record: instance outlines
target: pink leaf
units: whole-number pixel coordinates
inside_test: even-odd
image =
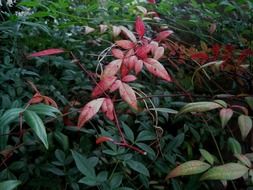
[[[102,105],[103,101],[104,103],[105,98],[97,98],[99,99],[95,99],[87,103],[83,108],[78,119],[78,127],[80,128],[97,113]]]
[[[110,98],[106,98],[102,105],[102,112],[104,112],[107,118],[112,121],[114,120],[114,106],[112,100]]]
[[[221,122],[222,126],[223,129],[231,118],[233,114],[233,110],[229,108],[222,108],[220,111],[219,115],[220,115]]]
[[[164,48],[163,47],[160,47],[156,48],[156,49],[154,53],[154,59],[158,60],[159,59],[164,55]]]
[[[130,68],[129,70],[127,63],[128,65],[128,59],[124,59],[123,63],[121,67],[121,76],[123,77],[127,75],[130,71]]]
[[[132,42],[128,40],[118,40],[117,42],[116,40],[116,45],[117,45],[122,48],[125,49],[130,49],[134,48],[135,44]]]
[[[119,59],[115,60],[111,62],[107,65],[106,66],[102,74],[101,79],[105,78],[106,77],[113,76],[118,72],[120,68],[122,63],[122,59]]]
[[[127,36],[132,42],[136,43],[137,41],[137,40],[134,34],[129,30],[125,27],[124,26],[120,26],[121,32]]]
[[[112,138],[104,136],[102,136],[96,139],[96,144],[100,144],[104,142],[109,142],[107,141],[113,142],[114,140]]]
[[[164,40],[172,34],[174,32],[171,30],[166,30],[168,31],[163,31],[159,33],[158,34],[156,38],[155,37],[155,41],[160,41]]]
[[[123,51],[122,51],[118,49],[114,48],[113,50],[112,48],[112,55],[117,58],[119,59],[123,59],[124,58],[124,54]]]
[[[113,92],[118,89],[121,85],[121,81],[120,80],[116,80],[112,85],[109,90],[111,91],[109,92]]]
[[[127,65],[130,70],[134,68],[134,66],[138,60],[136,56],[132,56],[130,57],[129,57],[127,61]]]
[[[144,35],[145,33],[145,27],[144,23],[140,17],[138,16],[135,22],[135,29],[141,39]]]
[[[93,98],[101,95],[102,94],[111,87],[111,86],[117,78],[116,76],[108,76],[110,77],[106,77],[101,80],[94,89],[92,93],[92,96]]]
[[[139,74],[140,70],[141,71],[143,67],[143,61],[142,60],[138,60],[138,62],[136,63],[134,68],[136,75]]]
[[[127,75],[123,77],[122,80],[124,82],[131,82],[136,80],[137,78],[133,75]]]
[[[124,83],[122,83],[122,84],[119,88],[120,95],[122,99],[126,102],[133,108],[136,110],[138,110],[137,103],[137,101],[136,96],[134,91],[128,84]]]
[[[172,82],[172,80],[170,76],[169,75],[166,70],[161,63],[154,59],[150,58],[149,58],[144,61],[144,64],[148,71],[154,75],[163,79],[169,82]]]
[[[30,54],[27,56],[28,58],[33,57],[39,57],[44,56],[57,54],[62,53],[65,51],[62,49],[48,49],[46,50],[45,50],[37,52]]]

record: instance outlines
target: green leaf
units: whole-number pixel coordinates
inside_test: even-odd
[[[0,150],[2,150],[6,147],[8,139],[8,135],[4,135],[9,133],[9,127],[8,125],[19,117],[19,114],[24,110],[20,108],[13,108],[8,110],[0,117]]]
[[[54,137],[58,143],[62,146],[63,150],[65,150],[65,151],[69,149],[69,141],[68,136],[67,136],[62,133],[58,131],[56,131],[52,134],[54,134]]]
[[[154,132],[148,131],[149,130],[145,130],[141,131],[138,135],[136,139],[137,142],[143,141],[147,141],[156,139],[157,138]]]
[[[122,123],[122,127],[124,131],[124,133],[126,137],[129,141],[133,143],[134,141],[134,134],[130,127],[128,126],[123,122]]]
[[[200,152],[204,159],[210,163],[212,166],[214,162],[214,158],[209,152],[204,149],[199,149]]]
[[[44,125],[41,119],[34,111],[26,110],[24,113],[24,118],[26,122],[33,130],[38,137],[42,142],[47,150],[48,148],[48,143],[46,130]]]
[[[230,150],[231,150],[233,154],[241,154],[241,152],[242,152],[240,143],[235,139],[231,137],[228,139],[228,146]]]
[[[178,113],[178,111],[173,109],[167,108],[151,108],[148,110],[153,111],[161,112],[165,113],[176,114]]]
[[[182,113],[195,112],[204,112],[219,108],[223,107],[219,104],[214,102],[194,102],[196,103],[191,103],[187,104],[181,109],[177,115],[184,114]]]
[[[82,178],[77,182],[85,184],[89,186],[93,186],[97,185],[96,177],[88,176]]]
[[[12,190],[16,188],[17,186],[21,184],[21,181],[17,180],[8,180],[6,181],[0,182],[0,190]]]
[[[134,170],[137,171],[137,172],[142,174],[146,176],[149,176],[149,172],[147,168],[141,163],[133,160],[129,160],[126,162],[129,167]]]
[[[220,114],[221,123],[223,129],[231,118],[233,114],[233,110],[229,108],[222,108],[220,111],[219,116]]]
[[[174,178],[174,177],[187,175],[191,175],[201,173],[205,171],[210,168],[210,165],[204,162],[197,160],[191,160],[193,161],[189,161],[182,164],[173,169],[167,176],[166,179]]]
[[[217,166],[212,168],[202,175],[201,180],[233,180],[241,177],[247,173],[249,169],[243,165],[236,163],[229,163],[219,166]]]
[[[245,97],[245,100],[249,106],[252,111],[253,109],[253,97]]]
[[[238,123],[241,133],[243,141],[246,138],[250,131],[252,127],[252,121],[250,117],[246,115],[240,115],[238,118]]]
[[[73,158],[74,158],[76,165],[79,171],[83,174],[87,176],[89,176],[89,178],[94,178],[96,179],[95,169],[94,168],[90,166],[88,159],[79,153],[75,151],[71,150]],[[87,180],[89,179],[84,178]]]
[[[40,115],[50,116],[51,117],[55,117],[55,118],[57,117],[55,113],[60,114],[61,112],[56,108],[55,107],[44,104],[34,104],[36,105],[32,105],[28,107],[28,110],[33,111]]]

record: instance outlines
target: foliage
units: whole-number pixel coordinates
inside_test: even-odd
[[[74,189],[111,189],[115,190],[132,189],[226,189],[246,189],[252,187],[252,159],[251,138],[253,101],[252,66],[252,11],[253,5],[251,1],[214,1],[186,0],[136,1],[129,0],[113,1],[76,0],[70,1],[59,0],[55,1],[23,0],[16,5],[1,7],[0,38],[1,42],[0,53],[0,88],[1,98],[0,121],[0,154],[1,158],[0,189]]]

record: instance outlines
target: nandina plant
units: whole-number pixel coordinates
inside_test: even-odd
[[[115,109],[115,100],[117,97],[117,91],[123,101],[124,101],[135,111],[141,111],[141,109],[138,105],[136,93],[129,83],[136,80],[144,68],[151,74],[168,82],[172,82],[172,78],[164,67],[159,61],[164,54],[164,48],[159,44],[169,37],[173,32],[170,30],[163,31],[157,34],[154,39],[145,36],[146,30],[143,20],[138,16],[135,22],[135,32],[130,31],[129,29],[123,26],[117,27],[117,33],[121,35],[124,39],[116,40],[111,49],[110,53],[114,59],[102,69],[100,74],[94,75],[90,74],[79,61],[76,61],[80,68],[90,76],[96,85],[92,91],[91,96],[92,100],[87,103],[81,110],[78,120],[77,125],[78,128],[84,127],[87,122],[91,119],[101,110],[109,120],[113,121],[119,132],[121,138],[120,143],[109,137],[103,136],[99,137],[96,142],[97,144],[108,141],[120,146],[127,147],[136,151],[142,154],[146,154],[145,152],[134,146],[128,144],[121,129],[120,123],[118,120],[117,112]],[[44,56],[62,53],[65,51],[61,49],[48,49],[28,55],[28,58],[35,57]],[[41,96],[37,92],[31,101],[41,100]],[[71,54],[75,60],[77,60],[72,52]]]

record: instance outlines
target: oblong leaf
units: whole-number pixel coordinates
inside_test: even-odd
[[[0,190],[12,190],[16,188],[17,186],[21,184],[21,181],[17,180],[6,180],[8,181],[4,181],[0,182]]]
[[[175,168],[167,175],[166,179],[168,179],[179,176],[191,175],[201,173],[205,171],[210,168],[210,165],[204,162],[197,160],[194,160],[186,162],[182,164],[181,164]]]
[[[247,173],[249,169],[250,168],[248,168],[241,164],[235,163],[229,163],[219,166],[217,166],[212,168],[202,175],[201,180],[233,180],[241,177]]]
[[[28,111],[29,110],[33,111],[40,115],[42,115],[54,117],[56,118],[57,117],[56,114],[60,114],[61,112],[56,108],[55,107],[44,104],[37,104],[35,105],[31,105],[28,107]]]
[[[203,158],[212,165],[214,162],[214,158],[209,152],[204,149],[199,149],[200,152]]]
[[[219,104],[214,102],[195,102],[193,103],[189,103],[184,106],[179,112],[178,114],[186,113],[191,112],[204,112],[219,108],[223,107]]]
[[[241,163],[250,168],[252,165],[250,160],[249,160],[247,156],[240,154],[236,154],[234,155]]]
[[[130,49],[134,48],[135,44],[132,42],[128,40],[119,40],[115,42],[117,46],[118,46],[124,49]]]
[[[111,76],[107,77],[104,77],[97,85],[92,92],[92,97],[94,97],[92,98],[97,97],[101,95],[112,86],[112,84],[116,81],[117,77],[115,76]]]
[[[126,102],[133,108],[136,110],[138,110],[137,101],[135,93],[133,89],[127,84],[122,82],[121,86],[119,88],[120,95],[122,99]]]
[[[137,172],[142,174],[146,176],[150,176],[148,169],[140,162],[138,162],[133,160],[129,160],[126,162],[129,167],[134,170],[137,171]]]
[[[52,55],[62,53],[65,51],[62,49],[57,49],[51,48],[53,49],[49,49],[37,52],[30,54],[27,56],[28,58],[33,57],[38,57]]]
[[[101,79],[105,78],[106,77],[113,76],[118,72],[120,68],[122,63],[122,59],[119,59],[115,60],[111,62],[107,65],[106,66],[102,74]]]
[[[252,128],[252,121],[250,117],[246,115],[240,115],[238,118],[238,124],[241,132],[242,138],[243,139],[245,139],[249,133]]]
[[[99,99],[95,99],[89,102],[83,107],[78,119],[78,125],[76,125],[80,128],[98,112],[103,103],[105,99],[106,98],[97,98]]]
[[[26,122],[32,129],[38,137],[42,142],[44,145],[47,150],[48,148],[48,143],[46,130],[44,125],[41,119],[37,114],[36,112],[30,110],[26,110],[23,114],[24,114],[24,118]]]
[[[121,32],[125,34],[132,42],[136,43],[137,41],[137,40],[135,36],[132,32],[125,27],[124,26],[120,26]]]
[[[144,23],[140,17],[138,16],[135,22],[135,29],[141,39],[144,35],[145,33],[145,27]]]
[[[9,124],[15,120],[19,117],[19,114],[24,110],[21,108],[14,108],[7,110],[0,118],[0,150],[2,150],[6,147],[9,135],[7,135],[9,132]]]
[[[144,61],[144,64],[148,71],[154,75],[163,79],[169,82],[173,81],[172,80],[168,73],[162,64],[156,60],[151,58],[149,58]]]
[[[221,123],[223,128],[225,127],[228,122],[231,118],[233,114],[233,110],[229,108],[222,108],[220,111],[219,116],[220,114]]]
[[[102,136],[96,139],[96,144],[100,144],[104,142],[109,142],[107,141],[113,142],[114,140],[112,138],[104,136]]]

